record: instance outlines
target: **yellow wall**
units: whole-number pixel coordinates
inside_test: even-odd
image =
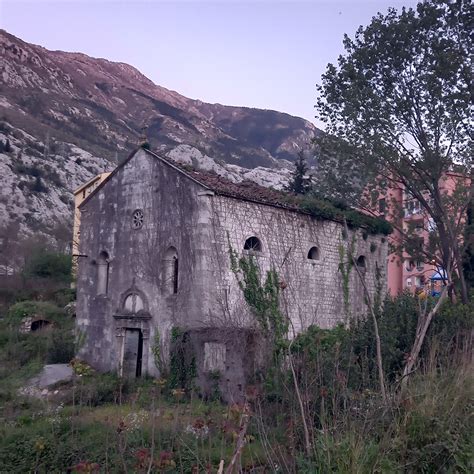
[[[81,213],[79,209],[80,204],[109,176],[111,172],[106,172],[98,175],[74,191],[74,216],[73,239],[72,249],[73,259],[73,278],[75,278],[77,256],[79,253],[80,227]]]

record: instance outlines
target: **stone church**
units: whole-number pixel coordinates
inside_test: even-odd
[[[354,270],[345,282],[341,270],[341,248],[352,243],[360,272],[370,293],[374,296],[379,281],[385,283],[387,248],[384,236],[367,234],[360,230],[351,230],[347,237],[340,222],[317,219],[288,203],[283,193],[247,182],[236,184],[214,174],[184,168],[148,150],[140,148],[112,172],[80,206],[81,220],[77,281],[77,327],[84,337],[78,356],[100,371],[113,371],[127,377],[146,375],[158,376],[169,366],[173,335],[186,333],[186,345],[193,355],[196,381],[203,394],[208,393],[217,371],[220,392],[225,400],[239,399],[245,385],[264,364],[259,327],[246,302],[231,267],[230,248],[240,255],[252,256],[263,276],[268,269],[275,269],[282,283],[281,306],[290,321],[290,337],[314,324],[327,329],[345,320],[349,303],[352,315],[365,313],[363,284]],[[381,278],[376,278],[376,268]]]

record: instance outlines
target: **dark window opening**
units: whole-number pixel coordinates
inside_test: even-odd
[[[314,247],[311,247],[308,253],[307,258],[311,260],[319,260],[319,250],[317,247],[313,246]]]
[[[379,199],[379,203],[378,201],[379,207],[379,213],[385,215],[387,209],[386,202],[385,198]]]
[[[179,265],[177,256],[176,256],[172,259],[174,259],[173,264],[173,292],[175,295],[178,291],[178,273]]]
[[[51,324],[49,321],[45,320],[35,320],[37,321],[33,321],[31,325],[31,331],[37,331],[46,328]]]
[[[176,294],[178,293],[179,281],[179,261],[177,251],[175,247],[170,247],[166,252],[165,257],[164,264],[164,275],[165,285],[167,293]]]
[[[365,256],[361,255],[362,256],[359,256],[356,262],[357,265],[359,269],[361,269],[365,270],[366,268],[366,260]]]
[[[256,252],[261,252],[262,248],[261,242],[260,241],[257,237],[253,236],[248,238],[245,242],[244,246],[244,250],[248,250]]]

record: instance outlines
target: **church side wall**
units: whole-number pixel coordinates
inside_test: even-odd
[[[377,283],[376,266],[380,271],[379,284],[384,295],[386,288],[386,272],[387,250],[386,238],[379,235],[365,235],[361,230],[351,231],[347,239],[343,239],[343,225],[334,222],[317,220],[309,216],[273,207],[216,195],[212,200],[212,220],[214,231],[212,242],[214,249],[214,268],[219,270],[219,276],[214,279],[219,282],[215,308],[216,319],[225,318],[232,325],[241,326],[256,324],[249,313],[234,274],[230,269],[229,244],[241,255],[249,255],[249,251],[243,250],[246,239],[255,235],[262,243],[262,251],[253,253],[263,276],[271,267],[275,269],[286,287],[282,292],[281,306],[291,319],[293,330],[297,333],[314,324],[324,328],[330,328],[340,322],[347,321],[350,316],[359,316],[366,313],[363,286],[354,268],[350,272],[346,287],[348,291],[345,298],[344,280],[339,269],[342,261],[347,262],[347,249],[354,240],[354,255],[366,257],[365,281],[371,294],[375,295]],[[308,259],[308,252],[313,247],[317,247],[320,257],[315,260]],[[341,260],[340,248],[346,248],[346,256]]]

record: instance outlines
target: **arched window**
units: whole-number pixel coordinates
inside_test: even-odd
[[[262,245],[260,241],[257,237],[253,236],[248,238],[245,242],[244,246],[244,250],[247,250],[257,252],[261,252],[262,250]]]
[[[365,273],[366,269],[366,258],[364,255],[360,255],[357,259],[356,263],[357,265],[357,266],[361,272],[361,273]]]
[[[102,251],[99,256],[97,263],[97,295],[106,295],[108,290],[109,270],[109,257],[108,252]]]
[[[123,309],[127,312],[132,313],[136,313],[140,311],[140,310],[144,310],[144,303],[142,298],[138,293],[134,292],[132,292],[125,297],[123,305]]]
[[[177,251],[175,247],[169,247],[165,253],[164,266],[164,276],[165,286],[167,293],[172,294],[178,293],[178,281],[179,263]]]
[[[308,253],[307,258],[310,260],[319,260],[320,256],[319,254],[319,250],[316,246],[312,246],[314,247],[311,247]]]
[[[46,328],[51,325],[50,321],[39,319],[40,320],[36,320],[31,323],[31,331],[37,331]]]

